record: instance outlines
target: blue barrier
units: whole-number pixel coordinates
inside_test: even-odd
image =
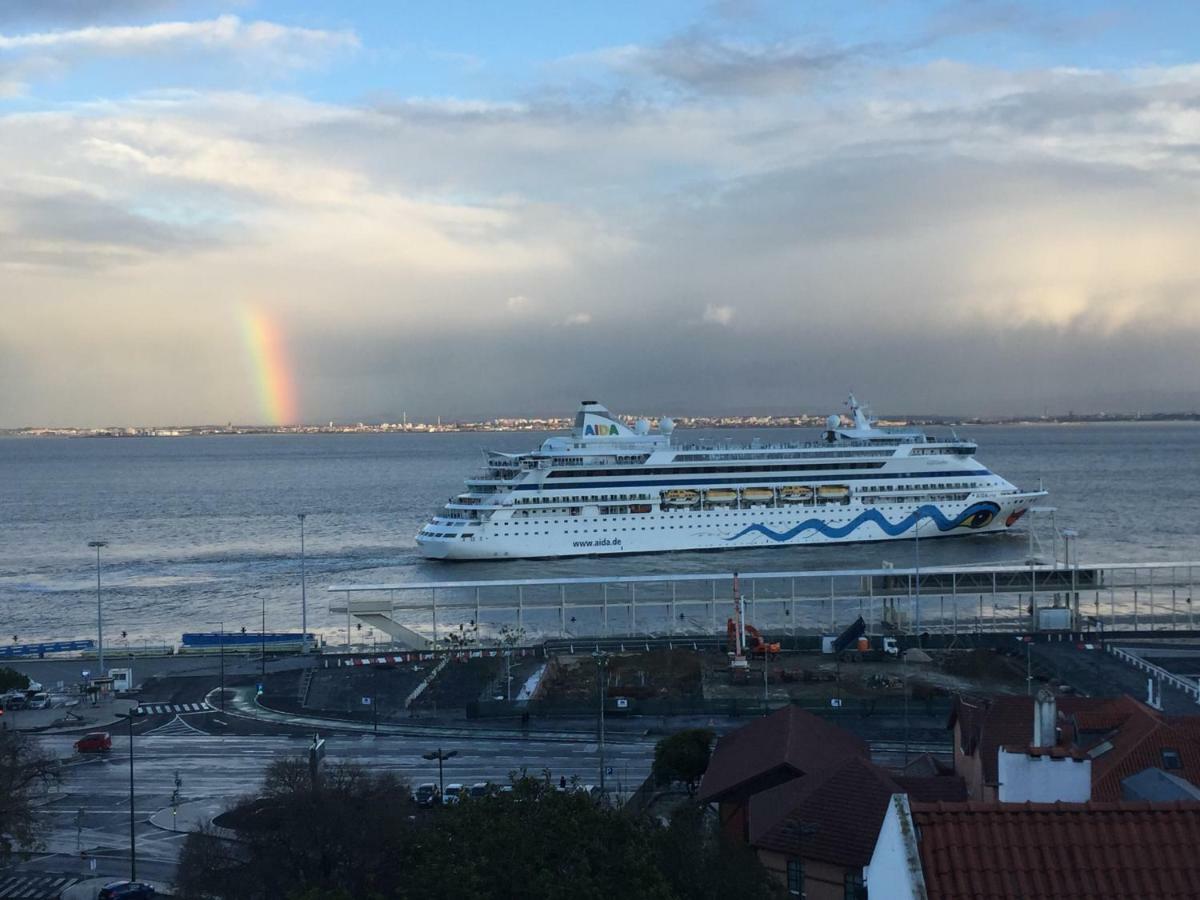
[[[49,653],[70,652],[75,652],[94,649],[95,641],[89,640],[64,641],[30,644],[18,644],[6,646],[0,646],[0,658],[6,658],[36,656],[41,657]]]
[[[249,647],[260,647],[264,644],[269,646],[279,644],[299,644],[303,638],[302,633],[286,633],[224,632],[206,632],[202,633],[183,633],[181,644],[186,648],[217,647],[221,646],[230,647],[244,646]],[[316,645],[315,635],[309,634],[309,644]]]

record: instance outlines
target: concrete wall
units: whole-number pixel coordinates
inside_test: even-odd
[[[998,781],[997,797],[1000,802],[1009,803],[1031,802],[1042,803],[1062,802],[1079,803],[1088,801],[1091,796],[1091,760],[1067,758],[1053,759],[1048,756],[1032,756],[1025,752],[1011,752],[1001,747],[998,756]]]
[[[891,900],[924,900],[927,896],[917,848],[915,830],[909,813],[906,795],[898,794],[892,797],[870,862],[866,869],[866,884],[870,898],[887,898]]]

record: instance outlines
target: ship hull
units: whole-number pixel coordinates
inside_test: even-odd
[[[472,540],[418,539],[418,548],[424,557],[449,561],[544,558],[738,549],[908,540],[1006,532],[1016,527],[1022,515],[1046,492],[974,495],[962,501],[914,504],[868,504],[754,506],[746,509],[724,508],[702,511],[658,510],[648,514],[586,517],[558,531],[551,522],[534,519],[490,523]]]

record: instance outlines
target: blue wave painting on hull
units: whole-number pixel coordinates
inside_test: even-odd
[[[905,518],[893,524],[876,509],[867,510],[845,525],[834,527],[817,518],[808,519],[784,532],[778,532],[759,523],[752,524],[726,540],[731,541],[736,540],[752,532],[757,532],[777,542],[789,541],[804,531],[812,529],[829,538],[840,539],[848,536],[866,522],[873,522],[890,536],[897,537],[913,527],[921,518],[927,518],[934,522],[939,530],[944,532],[962,526],[974,529],[986,527],[1000,510],[1000,506],[991,502],[979,502],[972,505],[951,519],[946,517],[939,508],[933,505],[922,506]]]

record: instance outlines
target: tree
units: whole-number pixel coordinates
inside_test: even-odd
[[[567,897],[590,900],[614,897],[633,900],[671,900],[670,890],[655,864],[653,845],[654,823],[638,820],[597,804],[588,794],[556,791],[544,781],[523,778],[515,783],[512,796],[475,797],[440,811],[433,821],[414,833],[414,842],[401,853],[405,877],[399,882],[397,896],[406,899],[450,900],[461,897],[500,898],[520,897],[532,900]]]
[[[26,690],[30,683],[29,678],[22,673],[9,667],[0,667],[0,692],[14,690]]]
[[[2,730],[0,734],[0,865],[5,864],[15,851],[37,849],[40,845],[39,837],[46,821],[36,815],[35,801],[60,780],[57,760],[42,751],[25,736],[11,730]]]
[[[656,784],[665,785],[678,781],[686,784],[689,794],[694,793],[696,786],[707,769],[715,734],[709,729],[686,729],[660,740],[656,745],[652,771]]]
[[[730,840],[721,834],[716,821],[704,805],[691,801],[677,808],[672,814],[668,826],[655,834],[655,849],[657,866],[666,879],[673,895],[681,900],[724,900],[733,896],[743,900],[755,900],[777,897],[780,889],[750,847]]]
[[[218,827],[232,829],[238,839],[232,840],[211,828],[191,834],[184,841],[176,880],[183,896],[227,898],[231,900],[284,897],[333,898],[339,896],[368,898],[385,896],[396,878],[395,849],[408,839],[409,788],[405,782],[390,773],[374,773],[354,764],[329,765],[314,787],[305,760],[286,759],[275,762],[266,773],[262,797],[245,798],[231,812],[217,819]]]

